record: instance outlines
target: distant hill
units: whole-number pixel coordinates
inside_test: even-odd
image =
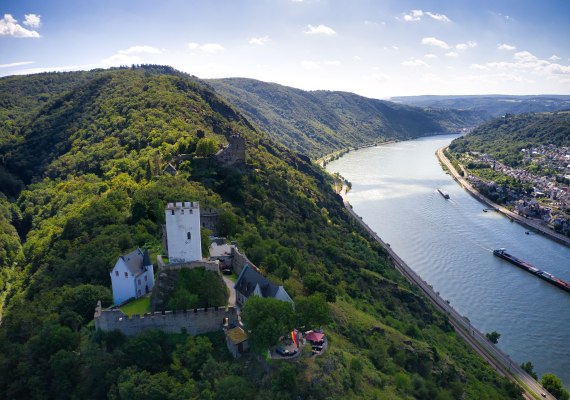
[[[410,96],[392,97],[391,100],[396,102],[413,106],[424,107],[432,107],[442,109],[452,109],[476,111],[484,113],[487,118],[502,116],[506,114],[517,114],[533,112],[543,112],[565,110],[570,110],[570,96],[562,95],[543,95],[521,96],[497,95],[449,96]]]
[[[570,112],[558,112],[554,113],[535,113],[516,115],[509,115],[491,121],[480,126],[471,133],[455,140],[451,143],[450,148],[453,152],[460,153],[471,151],[487,153],[508,164],[515,165],[522,159],[521,149],[550,144],[558,146],[570,146]]]
[[[234,104],[253,122],[270,135],[273,139],[291,149],[315,158],[338,149],[379,141],[408,139],[433,134],[455,132],[462,128],[475,126],[484,121],[481,113],[470,111],[424,109],[360,96],[352,93],[333,91],[306,91],[277,84],[242,78],[206,80],[220,94]]]

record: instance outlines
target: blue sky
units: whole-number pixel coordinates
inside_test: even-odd
[[[202,78],[247,77],[305,89],[344,90],[375,98],[403,95],[438,94],[570,94],[570,0],[480,0],[476,1],[338,0],[117,0],[49,1],[3,0],[0,4],[0,76],[58,70],[89,69],[137,63],[166,64]]]

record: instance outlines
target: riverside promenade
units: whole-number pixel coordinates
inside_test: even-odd
[[[446,301],[435,292],[431,286],[418,275],[391,249],[390,245],[384,242],[353,210],[347,198],[347,186],[343,185],[339,192],[343,200],[344,205],[349,213],[368,233],[374,239],[384,248],[390,257],[395,268],[412,284],[418,287],[428,298],[436,308],[447,315],[456,332],[460,336],[501,375],[506,377],[513,382],[521,386],[523,390],[523,397],[528,400],[537,399],[544,399],[557,400],[549,393],[542,386],[507,355],[489,341],[485,335],[472,326],[467,318],[462,316]]]
[[[554,231],[547,226],[542,221],[526,218],[509,210],[506,208],[490,200],[477,191],[464,177],[460,175],[448,158],[445,156],[444,152],[447,147],[442,147],[435,152],[440,162],[447,168],[454,179],[469,193],[480,202],[492,208],[516,222],[526,227],[536,231],[553,240],[559,243],[570,247],[570,238],[569,238]],[[466,171],[462,168],[464,175]]]

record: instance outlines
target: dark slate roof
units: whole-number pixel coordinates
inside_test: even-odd
[[[147,266],[152,265],[152,261],[151,260],[147,249],[146,248],[143,254],[143,266]]]
[[[138,248],[126,255],[120,256],[122,258],[130,272],[135,276],[138,275],[146,270],[145,266],[151,265],[150,258],[147,250],[143,253],[140,248]]]
[[[257,284],[259,284],[263,297],[275,297],[278,290],[279,286],[270,281],[248,265],[242,270],[242,271],[235,285],[235,289],[243,294],[244,296],[248,297],[252,295]]]

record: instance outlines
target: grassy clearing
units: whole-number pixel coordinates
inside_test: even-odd
[[[135,314],[141,315],[151,311],[150,295],[148,295],[132,301],[126,304],[120,308],[122,312],[130,317]]]

